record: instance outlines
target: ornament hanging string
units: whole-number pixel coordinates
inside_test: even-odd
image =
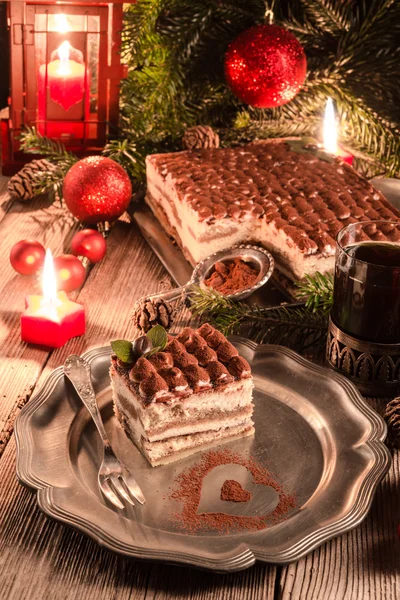
[[[264,23],[267,24],[272,25],[274,21],[274,12],[275,0],[271,0],[273,1],[271,3],[267,2],[266,1],[265,6]]]
[[[273,25],[274,16],[273,12],[271,9],[267,9],[265,13],[264,20],[265,18],[265,24]]]

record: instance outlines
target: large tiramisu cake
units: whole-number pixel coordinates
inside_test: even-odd
[[[189,261],[194,264],[216,251],[246,242],[260,243],[273,253],[279,269],[294,281],[317,271],[324,272],[334,270],[335,235],[341,228],[357,221],[382,219],[399,220],[400,214],[389,202],[349,165],[334,157],[330,163],[309,152],[296,152],[287,142],[250,144],[240,147],[197,150],[147,156],[147,202],[168,233],[175,238]]]
[[[127,434],[147,458],[152,466],[164,464],[216,444],[244,437],[254,433],[252,418],[253,407],[252,400],[253,383],[249,364],[223,335],[208,324],[204,324],[197,331],[187,327],[175,338],[170,337],[165,349],[148,357],[140,356],[134,365],[121,364],[116,355],[112,356],[110,372],[113,391],[114,407],[116,415]]]

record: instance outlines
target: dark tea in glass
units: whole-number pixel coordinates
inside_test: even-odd
[[[385,344],[400,344],[400,224],[386,221],[373,221],[351,224],[338,233],[337,244],[334,289],[334,300],[331,316],[334,322],[342,331],[361,340]]]

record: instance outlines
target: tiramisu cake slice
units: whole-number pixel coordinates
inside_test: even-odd
[[[170,337],[165,349],[148,357],[140,356],[134,365],[122,363],[113,354],[110,371],[115,413],[130,439],[135,443],[151,464],[155,466],[171,462],[212,445],[244,437],[254,433],[252,417],[253,409],[252,396],[253,384],[250,367],[247,361],[238,355],[236,348],[218,331],[208,324],[204,324],[198,329],[185,328],[177,337]]]
[[[238,147],[197,150],[147,156],[147,202],[168,233],[175,238],[189,261],[194,264],[216,251],[229,248],[240,243],[260,243],[273,253],[278,267],[285,275],[294,280],[302,279],[304,275],[334,270],[335,236],[341,228],[356,221],[386,219],[398,221],[400,214],[389,202],[349,165],[336,158],[322,159],[312,152],[297,152],[288,142],[270,143],[254,143]]]

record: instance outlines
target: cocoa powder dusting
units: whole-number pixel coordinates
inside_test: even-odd
[[[242,487],[240,483],[235,480],[226,480],[222,486],[220,498],[224,501],[237,502],[248,502],[252,496],[250,492]]]
[[[253,286],[256,281],[259,274],[258,270],[250,264],[239,258],[222,262],[215,262],[213,273],[203,282],[209,287],[211,287],[222,294],[229,295],[246,289]]]
[[[252,531],[257,531],[282,521],[290,510],[295,507],[296,500],[294,496],[288,494],[266,469],[252,458],[246,458],[227,449],[222,449],[205,453],[196,464],[182,472],[175,480],[169,498],[182,502],[182,509],[173,515],[174,520],[177,524],[181,524],[188,533],[195,533],[201,531],[216,530],[222,534],[247,530]],[[278,504],[272,513],[252,516],[240,516],[221,513],[197,513],[201,497],[203,480],[208,473],[218,466],[228,464],[236,464],[245,467],[252,475],[255,484],[271,487],[280,495]]]

